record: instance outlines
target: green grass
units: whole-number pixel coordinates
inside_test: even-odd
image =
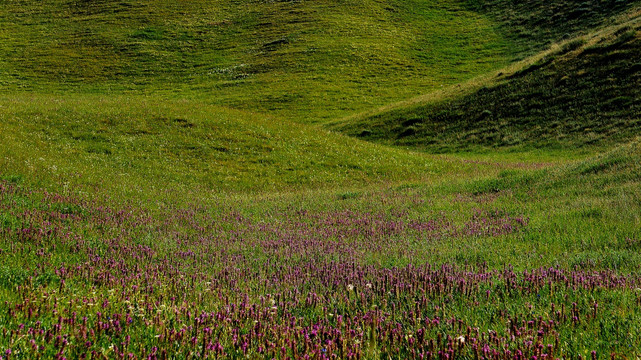
[[[581,151],[592,148],[605,148],[629,140],[638,134],[641,118],[638,81],[641,71],[638,61],[641,55],[638,16],[607,31],[574,40],[515,72],[503,74],[466,94],[382,112],[378,114],[342,121],[331,126],[350,135],[388,144],[413,147],[433,152],[488,151],[531,151],[536,149]]]
[[[465,95],[335,123],[331,126],[359,140],[308,124],[351,114],[467,79],[506,64],[509,59],[527,54],[567,35],[585,32],[634,5],[593,2],[580,18],[568,13],[575,3],[529,3],[525,5],[496,1],[493,7],[471,2],[325,2],[192,2],[178,6],[159,2],[49,2],[43,4],[15,1],[0,10],[2,44],[0,122],[3,146],[0,150],[3,177],[55,189],[80,186],[87,191],[99,189],[115,198],[153,200],[170,190],[174,199],[247,195],[251,199],[297,193],[309,196],[311,190],[338,191],[337,200],[358,200],[363,192],[383,186],[472,186],[474,196],[507,191],[540,170],[579,160],[634,137],[638,128],[636,61],[640,47],[634,24],[567,43],[536,62],[491,82]],[[585,209],[586,218],[601,217],[600,206]],[[424,151],[450,153],[446,156],[425,155]],[[512,8],[501,17],[497,9]],[[523,28],[537,25],[525,36]],[[514,170],[524,178],[507,176]],[[560,15],[547,19],[550,10]],[[489,180],[474,180],[503,174]]]
[[[640,243],[641,235],[641,146],[637,140],[602,155],[552,169],[504,171],[500,174],[461,183],[419,184],[360,190],[333,189],[297,193],[191,198],[176,202],[154,199],[162,205],[127,200],[127,206],[102,196],[115,193],[110,189],[89,193],[70,187],[67,194],[43,192],[14,177],[1,181],[0,213],[7,220],[0,223],[0,297],[10,305],[0,315],[0,323],[7,332],[0,335],[0,346],[19,358],[37,356],[29,340],[41,346],[38,353],[53,356],[57,353],[77,357],[92,350],[109,355],[112,346],[124,347],[131,353],[142,356],[156,346],[186,357],[194,346],[187,341],[206,342],[195,329],[188,339],[166,341],[166,333],[191,326],[215,326],[220,320],[204,323],[193,320],[195,311],[229,316],[214,335],[231,358],[244,356],[234,345],[234,325],[247,334],[266,323],[270,340],[290,321],[296,321],[296,332],[319,323],[347,327],[336,319],[377,311],[385,316],[381,323],[402,327],[404,334],[415,335],[424,318],[441,318],[441,325],[428,327],[427,337],[458,337],[470,327],[484,333],[495,332],[509,340],[510,324],[554,320],[554,332],[539,339],[564,357],[589,356],[594,349],[601,359],[614,352],[616,359],[638,355],[639,323],[639,294],[634,289],[575,286],[570,280],[551,283],[519,280],[515,286],[500,280],[470,284],[454,281],[461,273],[480,271],[479,280],[492,274],[558,271],[577,272],[579,277],[630,274],[632,280],[641,269]],[[454,235],[447,230],[504,218],[524,218],[526,224],[507,234]],[[393,351],[400,353],[413,343],[401,338],[398,351],[386,338],[366,343],[367,358],[387,358]],[[443,233],[393,232],[394,224],[430,221],[444,225]],[[428,262],[434,271],[458,265],[457,271],[431,278],[422,274],[415,283],[399,288],[392,273],[406,281],[417,278]],[[62,324],[63,335],[71,342],[63,349],[45,335]],[[123,313],[122,329],[95,331],[105,319],[117,318]],[[232,311],[236,305],[271,311],[259,321],[247,316],[252,311]],[[17,236],[18,230],[60,228],[54,235]],[[328,252],[332,244],[347,244],[357,254]],[[353,331],[367,330],[359,341],[376,337],[357,321]],[[17,337],[33,326],[44,332]],[[315,248],[303,244],[327,236]],[[463,328],[447,323],[447,319],[457,319]],[[251,356],[263,359],[254,345]],[[61,322],[75,317],[87,322]],[[378,268],[386,276],[374,277]],[[346,268],[330,267],[345,262]],[[386,251],[376,250],[383,243]]]
[[[352,0],[343,2],[326,1],[193,1],[189,3],[171,4],[160,1],[67,1],[57,0],[44,3],[17,1],[7,2],[0,11],[0,67],[2,91],[109,92],[159,93],[169,97],[195,98],[208,103],[269,113],[298,122],[318,122],[398,100],[457,82],[506,64],[510,54],[509,44],[485,17],[465,9],[459,1],[443,0],[437,2],[388,0],[380,2]]]
[[[625,13],[639,1],[420,1],[416,0],[280,1],[49,1],[45,2],[9,1],[0,7],[0,358],[13,358],[102,356],[147,358],[156,346],[180,359],[210,352],[208,341],[216,338],[230,358],[283,358],[312,349],[342,357],[354,349],[367,358],[413,357],[419,329],[440,346],[475,331],[490,346],[520,347],[530,340],[554,347],[554,357],[613,358],[638,358],[639,324],[641,253],[641,166],[639,63],[641,52],[638,11]],[[524,279],[528,273],[556,272],[606,279],[580,287],[571,281]],[[311,330],[318,327],[344,333],[333,350],[326,333],[318,337]],[[545,336],[535,332],[547,322],[555,324]],[[608,283],[626,275],[631,284]],[[252,339],[247,353],[238,339]],[[513,272],[516,284],[498,275]],[[442,320],[438,325],[422,323],[427,318]],[[510,61],[536,54],[517,65]],[[521,323],[524,334],[512,337]]]
[[[49,180],[110,188],[114,191],[141,192],[171,188],[206,192],[245,191],[256,192],[293,190],[314,187],[363,186],[396,181],[419,181],[440,176],[446,168],[453,168],[447,161],[433,157],[386,148],[308,126],[291,124],[286,127],[271,117],[187,101],[166,101],[156,97],[124,96],[77,96],[21,95],[1,97],[0,102],[0,129],[4,145],[0,150],[0,161],[5,175],[19,175],[23,178]]]
[[[441,0],[437,2],[386,0],[381,2],[352,0],[338,3],[330,1],[198,1],[176,4],[159,1],[70,1],[57,0],[44,3],[9,1],[0,10],[0,83],[4,92],[27,91],[43,92],[158,93],[171,98],[193,98],[213,104],[269,113],[298,122],[325,122],[452,85],[506,65],[513,59],[529,54],[558,39],[599,25],[611,16],[621,13],[637,2],[591,2],[584,6],[575,2],[528,2],[527,6],[499,0],[481,5],[471,1]],[[585,13],[580,16],[569,13],[585,6]],[[548,17],[550,12],[561,16]]]
[[[585,34],[595,29],[613,23],[613,17],[639,5],[637,1],[613,0],[594,1],[576,0],[524,1],[503,0],[465,0],[466,8],[484,14],[497,23],[503,34],[519,49],[519,56],[533,53],[559,41],[571,38],[579,34]]]
[[[641,204],[639,186],[641,179],[641,147],[638,139],[613,150],[591,158],[558,167],[529,171],[504,171],[499,176],[473,181],[467,184],[464,199],[479,202],[489,198],[491,208],[499,208],[511,213],[525,214],[530,220],[529,230],[514,241],[486,241],[465,250],[465,257],[480,258],[497,267],[503,263],[522,264],[529,266],[560,266],[565,268],[598,269],[612,269],[635,272],[641,270],[641,259],[633,249],[641,235],[641,220],[638,209]],[[449,257],[462,256],[461,250],[446,249],[442,250]],[[445,189],[434,193],[448,193]]]
[[[373,214],[384,219],[394,219],[399,216],[405,221],[443,218],[460,226],[475,214],[506,214],[527,218],[527,225],[521,231],[502,236],[446,237],[437,240],[413,242],[397,254],[372,253],[363,261],[405,267],[408,263],[457,264],[485,263],[492,270],[510,264],[517,270],[556,266],[597,271],[611,269],[624,273],[641,271],[641,255],[636,252],[641,233],[641,141],[637,140],[601,155],[560,166],[541,169],[508,169],[488,176],[456,182],[419,183],[400,185],[380,185],[367,189],[348,187],[259,194],[214,194],[182,192],[183,198],[155,198],[153,202],[138,202],[134,193],[124,202],[131,212],[152,215],[161,219],[170,209],[194,209],[199,222],[232,209],[240,217],[257,224],[281,224],[282,217],[300,213],[301,221],[317,221],[316,215],[334,213]],[[5,229],[17,229],[24,226],[24,221],[13,215],[15,208],[33,209],[41,207],[60,214],[74,214],[84,219],[93,214],[86,204],[95,202],[103,206],[115,205],[121,201],[108,195],[118,194],[115,189],[95,187],[93,192],[87,192],[82,188],[58,188],[71,196],[68,202],[41,203],[42,199],[31,194],[29,184],[13,185],[23,188],[25,192],[6,199],[5,212],[0,213],[0,226]],[[421,234],[417,233],[394,239],[402,243]],[[137,241],[147,241],[142,228]],[[63,260],[64,248],[57,251]],[[71,219],[69,225],[82,226]],[[192,226],[187,222],[176,227]],[[74,201],[77,196],[87,202]],[[87,235],[99,229],[91,229]],[[409,252],[413,257],[404,257]]]

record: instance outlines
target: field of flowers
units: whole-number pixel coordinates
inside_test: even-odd
[[[462,211],[443,211],[420,191],[381,191],[347,200],[352,205],[340,205],[340,200],[233,205],[195,202],[186,206],[160,202],[149,207],[132,203],[128,205],[105,199],[86,199],[68,189],[57,193],[2,180],[0,194],[0,359],[102,359],[276,358],[329,359],[407,358],[428,359],[486,359],[627,358],[638,355],[641,342],[641,275],[596,268],[545,266],[529,268],[464,261],[434,261],[434,248],[474,242],[479,239],[499,242],[532,231],[528,216],[494,206],[492,196],[479,197],[457,195],[456,201],[464,204]]]
[[[65,359],[297,359],[554,360],[641,359],[641,95],[641,0],[325,0],[202,0],[180,1],[138,0],[0,1],[0,360]]]

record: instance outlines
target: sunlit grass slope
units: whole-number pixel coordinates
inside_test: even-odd
[[[641,39],[635,14],[575,41],[569,41],[505,71],[497,67],[575,32],[588,31],[636,1],[356,1],[124,1],[95,0],[31,2],[17,0],[0,4],[0,359],[79,358],[160,359],[174,358],[325,359],[629,359],[641,357],[641,162],[639,70]],[[334,118],[407,98],[418,91],[427,95],[378,112],[341,121]],[[485,76],[438,94],[428,92],[484,72]],[[327,119],[347,135],[325,130],[315,123]],[[537,151],[494,153],[496,149]],[[430,155],[417,149],[455,154]]]
[[[514,72],[499,73],[499,77],[477,84],[461,96],[451,96],[381,112],[375,115],[352,119],[336,124],[335,128],[352,135],[389,144],[411,146],[437,152],[482,151],[501,149],[522,150],[540,148],[574,150],[588,146],[607,146],[626,141],[636,136],[641,128],[641,88],[639,84],[641,73],[641,39],[638,13],[632,13],[623,23],[565,43],[534,62],[528,63]]]
[[[0,166],[4,175],[21,175],[29,179],[52,179],[56,182],[72,181],[83,184],[94,184],[109,188],[119,194],[117,187],[135,191],[151,191],[153,187],[183,189],[197,187],[207,191],[270,190],[299,189],[305,187],[334,187],[396,181],[420,180],[438,173],[443,161],[372,144],[305,125],[292,124],[285,126],[270,117],[186,101],[164,101],[156,97],[98,96],[21,96],[0,97]]]
[[[453,0],[425,1],[416,0],[282,1],[202,1],[174,2],[150,0],[98,1],[53,0],[44,2],[18,1],[4,2],[0,12],[0,83],[3,91],[29,90],[48,91],[110,92],[115,91],[160,92],[168,96],[200,98],[212,103],[257,111],[268,111],[296,121],[311,122],[346,114],[435,89],[445,84],[452,84],[506,63],[510,48],[489,19],[466,8],[461,2]]]
[[[470,261],[476,257],[499,266],[505,261],[512,263],[526,262],[531,266],[538,264],[591,270],[604,269],[638,272],[641,267],[639,254],[641,231],[641,142],[637,139],[590,158],[563,166],[533,171],[505,171],[498,176],[470,182],[467,186],[468,196],[481,203],[489,199],[492,208],[502,209],[507,212],[526,214],[530,221],[530,230],[516,241],[501,242],[482,241],[474,246],[475,250],[468,252]],[[445,249],[446,256],[460,256],[460,250]]]

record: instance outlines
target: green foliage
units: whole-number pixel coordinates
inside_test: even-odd
[[[18,228],[20,222],[18,218],[8,213],[0,212],[0,228],[11,230]]]
[[[27,280],[29,276],[28,272],[21,268],[14,268],[6,266],[2,266],[0,269],[0,286],[7,287],[12,289],[16,286],[24,284]]]
[[[539,174],[533,174],[529,172],[521,172],[512,170],[510,171],[503,171],[497,175],[499,176],[485,179],[471,181],[469,184],[469,190],[472,194],[477,195],[496,193],[507,190],[514,190],[518,187],[525,187],[530,186],[537,178],[541,178]]]
[[[23,181],[23,176],[21,175],[2,175],[0,178],[0,180],[5,181],[11,184],[18,184]]]

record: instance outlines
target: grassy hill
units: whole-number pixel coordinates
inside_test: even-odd
[[[0,131],[3,145],[0,149],[0,164],[6,176],[22,175],[26,179],[39,179],[47,183],[65,182],[110,188],[116,193],[127,192],[131,196],[141,193],[173,189],[190,192],[282,191],[313,187],[365,186],[369,184],[427,179],[439,175],[445,167],[454,172],[458,170],[441,159],[375,145],[305,125],[290,124],[286,127],[279,121],[267,116],[222,108],[191,101],[166,101],[159,97],[84,95],[19,95],[0,97]]]
[[[519,50],[519,55],[531,54],[548,46],[565,39],[571,38],[579,34],[586,34],[595,29],[613,23],[614,17],[638,5],[637,1],[617,0],[605,0],[601,1],[587,0],[570,0],[530,1],[498,0],[466,0],[465,4],[468,9],[484,14],[493,20],[497,24],[501,31]]]
[[[150,0],[138,1],[78,1],[57,0],[44,3],[9,1],[0,10],[0,70],[0,82],[4,91],[27,90],[48,91],[161,93],[169,97],[192,97],[214,104],[270,113],[299,122],[312,122],[335,117],[435,89],[444,84],[452,84],[506,63],[509,47],[490,21],[453,0],[433,2],[388,0],[384,1],[195,1],[176,3]]]
[[[383,0],[207,1],[14,0],[0,7],[0,360],[51,358],[130,359],[208,358],[293,359],[628,359],[641,357],[641,140],[639,136],[641,33],[640,1]]]
[[[338,123],[335,128],[355,136],[384,143],[415,147],[436,152],[471,151],[485,151],[493,149],[571,149],[584,148],[589,145],[606,146],[626,141],[637,135],[640,127],[641,109],[639,86],[641,46],[641,37],[638,13],[634,13],[618,24],[589,35],[566,42],[555,50],[515,71],[500,72],[497,78],[477,83],[462,95],[455,95],[424,103],[420,103]]]
[[[167,184],[221,191],[268,190],[313,187],[366,186],[376,183],[425,180],[477,171],[487,174],[509,165],[477,165],[485,170],[473,170],[470,164],[376,146],[310,126],[291,125],[292,121],[305,123],[329,120],[420,94],[482,74],[573,32],[584,31],[629,8],[632,2],[610,6],[597,2],[579,20],[544,22],[551,8],[564,15],[570,7],[544,1],[519,9],[519,17],[499,17],[488,6],[454,1],[363,1],[191,2],[185,5],[151,1],[54,1],[43,3],[13,1],[0,8],[0,84],[4,166],[9,176],[38,174],[43,179],[73,172],[81,174],[77,183],[106,184],[131,191],[150,179]],[[401,125],[397,124],[395,112],[376,119],[372,130],[368,122],[349,121],[342,130],[351,135],[367,135],[364,140],[379,139],[405,145],[427,144],[420,127],[436,126],[436,122],[422,122],[401,112]],[[547,29],[533,32],[521,42],[512,33],[532,23]],[[449,140],[470,135],[456,129],[440,134]],[[474,133],[485,133],[483,126],[495,126],[489,117],[486,125],[475,124]],[[443,151],[452,147],[436,143],[430,149]],[[544,153],[527,161],[547,161]],[[506,157],[501,160],[516,164],[518,159]],[[495,7],[521,6],[498,2]]]
[[[176,3],[151,0],[99,1],[54,0],[45,2],[7,1],[0,10],[0,83],[4,92],[14,91],[101,93],[158,93],[170,98],[192,98],[218,105],[268,113],[296,122],[323,122],[415,96],[466,80],[508,64],[514,57],[520,57],[564,36],[595,26],[629,7],[633,2],[596,1],[583,5],[576,1],[550,3],[537,0],[521,6],[519,2],[495,1],[481,5],[472,1],[441,0],[329,1],[195,1]],[[548,17],[549,12],[568,15]],[[575,14],[574,6],[583,10],[582,14]]]

